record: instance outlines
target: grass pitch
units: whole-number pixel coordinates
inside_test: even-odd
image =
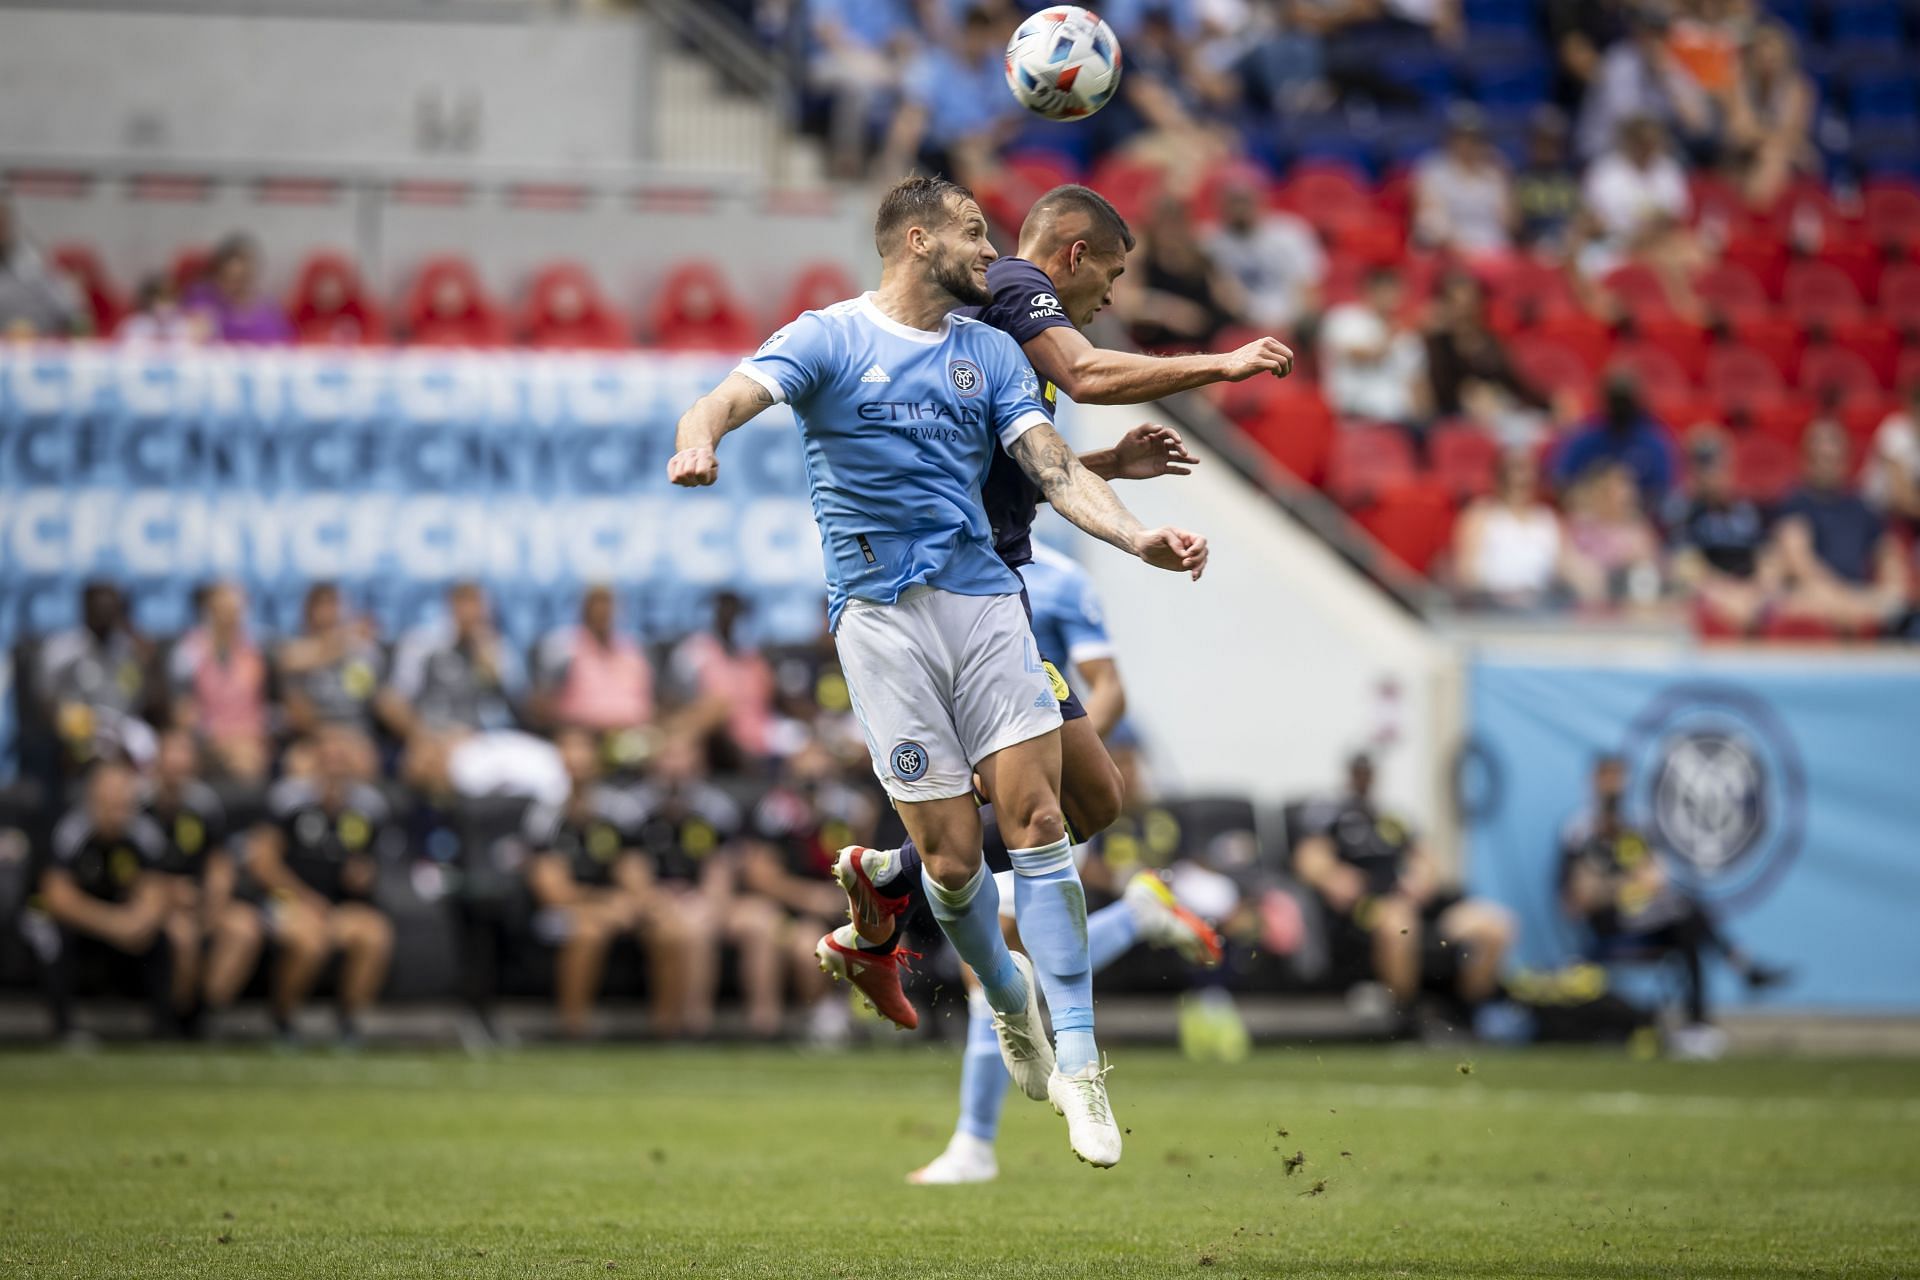
[[[901,1174],[938,1151],[951,1125],[957,1057],[923,1048],[840,1056],[771,1051],[611,1049],[525,1051],[478,1062],[454,1055],[153,1051],[0,1054],[0,1275],[12,1277],[822,1277],[849,1280],[1033,1277],[1643,1277],[1920,1276],[1920,1068],[1909,1062],[1741,1060],[1706,1067],[1632,1062],[1612,1053],[1438,1055],[1419,1051],[1272,1049],[1235,1068],[1191,1067],[1169,1053],[1122,1047],[1111,1082],[1128,1149],[1119,1169],[1093,1172],[1067,1153],[1063,1125],[1044,1105],[1009,1099],[998,1183],[966,1188],[907,1188]]]

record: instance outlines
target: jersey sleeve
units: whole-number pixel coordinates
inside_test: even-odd
[[[759,384],[773,396],[776,403],[790,403],[804,397],[823,383],[829,375],[831,333],[818,313],[810,312],[802,315],[770,336],[754,355],[740,362],[735,370]]]
[[[977,318],[1012,337],[1016,343],[1023,345],[1049,328],[1074,327],[1062,306],[1050,277],[1038,268],[1024,261],[1009,261],[1003,269],[993,272],[993,297]]]
[[[993,428],[1002,447],[1010,449],[1019,438],[1034,427],[1051,425],[1051,418],[1042,402],[1038,376],[1020,348],[1008,334],[989,328],[982,328],[985,340],[982,351],[988,396],[991,402]]]
[[[1091,582],[1083,577],[1077,577],[1065,600],[1060,621],[1060,629],[1067,646],[1066,660],[1074,664],[1111,658],[1115,652],[1104,622],[1104,613]]]

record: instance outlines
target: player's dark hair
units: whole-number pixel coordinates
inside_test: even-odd
[[[1078,213],[1086,216],[1090,224],[1090,240],[1104,245],[1119,244],[1127,253],[1134,249],[1136,240],[1123,217],[1107,199],[1089,187],[1077,184],[1065,184],[1046,192],[1032,206],[1023,225],[1021,239],[1026,241],[1028,227],[1038,227],[1043,219],[1050,220],[1063,214]]]
[[[909,228],[915,226],[930,228],[941,226],[953,216],[951,201],[974,199],[973,193],[967,188],[944,178],[914,175],[902,180],[891,188],[881,200],[875,219],[874,236],[877,250],[884,259]]]

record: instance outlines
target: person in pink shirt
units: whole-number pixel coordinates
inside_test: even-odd
[[[191,730],[215,769],[239,781],[264,780],[270,760],[266,658],[246,630],[246,597],[237,585],[221,581],[203,588],[197,601],[201,623],[175,643],[169,662],[175,724]]]
[[[758,649],[746,646],[737,635],[738,624],[750,607],[735,593],[724,591],[715,595],[713,631],[689,635],[674,652],[672,664],[677,681],[692,692],[693,701],[686,714],[693,729],[707,731],[747,761],[760,761],[775,753],[775,676],[770,663]]]
[[[635,739],[654,722],[653,670],[637,641],[616,631],[616,600],[610,587],[595,584],[583,595],[579,624],[556,629],[541,640],[535,655],[534,688],[529,707],[535,719],[552,730],[583,729],[599,737],[606,754],[617,761],[629,755]]]

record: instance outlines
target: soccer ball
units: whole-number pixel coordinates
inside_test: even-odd
[[[1006,78],[1014,97],[1027,109],[1047,119],[1062,121],[1080,119],[1097,111],[1108,102],[1119,85],[1122,51],[1111,27],[1092,12],[1072,5],[1059,5],[1033,14],[1022,23],[1009,42],[1006,58]]]

